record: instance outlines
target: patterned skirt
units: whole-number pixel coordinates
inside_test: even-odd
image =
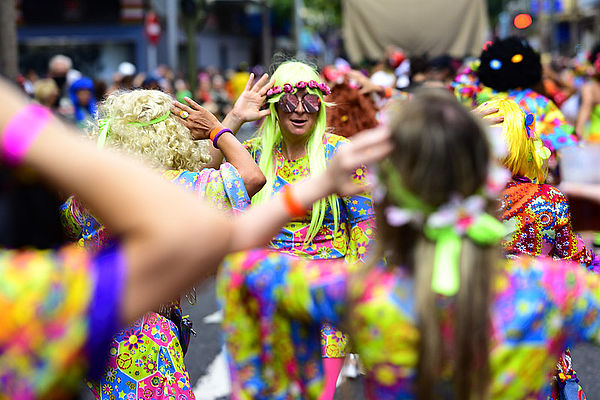
[[[344,358],[346,355],[347,338],[345,334],[328,323],[322,325],[321,330],[321,352],[322,358]]]
[[[182,348],[179,342],[177,328],[173,322],[159,314],[153,312],[145,315],[132,325],[118,333],[113,339],[109,352],[109,357],[106,370],[99,382],[87,382],[96,399],[107,400],[127,399],[125,400],[152,399],[165,400],[169,399],[186,400],[195,399],[184,363]]]

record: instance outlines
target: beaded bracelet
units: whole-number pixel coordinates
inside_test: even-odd
[[[2,158],[8,165],[13,166],[20,164],[35,140],[38,137],[42,130],[48,123],[52,114],[47,108],[37,104],[28,104],[19,111],[5,126],[0,143],[0,154]]]
[[[232,133],[233,135],[233,133],[230,129],[226,128],[222,128],[221,126],[219,126],[214,129],[211,132],[209,136],[212,141],[215,148],[219,148],[217,146],[217,142],[221,135],[227,132]],[[221,130],[218,129],[221,128],[223,129],[219,129]]]
[[[291,185],[287,184],[282,188],[283,196],[283,200],[286,211],[293,217],[300,217],[305,215],[307,210],[293,195]]]

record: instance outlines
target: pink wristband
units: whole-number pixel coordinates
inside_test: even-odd
[[[34,104],[29,104],[21,109],[7,124],[4,129],[0,143],[0,153],[2,158],[8,165],[13,166],[20,164],[36,138],[49,121],[52,114],[48,109],[40,105]]]

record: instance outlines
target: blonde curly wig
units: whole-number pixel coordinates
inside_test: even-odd
[[[180,122],[178,117],[171,114],[165,120],[139,127],[136,123],[146,123],[169,113],[172,102],[172,97],[158,90],[136,90],[111,94],[100,105],[90,133],[93,138],[98,137],[102,123],[107,122],[111,124],[106,143],[110,146],[123,150],[156,166],[168,169],[183,169],[191,171],[198,171],[211,160],[207,140],[193,140],[189,130]]]

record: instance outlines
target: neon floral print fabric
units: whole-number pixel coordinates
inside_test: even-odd
[[[322,228],[308,245],[303,245],[311,219],[312,211],[305,216],[294,219],[283,227],[281,231],[274,237],[270,246],[285,253],[309,259],[331,259],[344,258],[349,262],[356,262],[364,259],[370,242],[374,236],[374,214],[370,194],[364,194],[341,198],[339,202],[341,219],[339,229],[335,232],[335,222],[330,208],[327,207]],[[307,156],[294,160],[287,160],[281,150],[281,143],[274,148],[276,179],[273,185],[274,192],[278,192],[283,186],[303,179],[311,175]],[[348,142],[346,138],[336,135],[325,133],[324,140],[326,163],[331,159],[339,147]],[[254,138],[243,143],[256,161],[260,160],[261,155],[260,138]],[[356,182],[366,182],[366,169],[358,168],[355,172],[354,177]]]
[[[536,118],[536,131],[546,147],[553,152],[563,147],[575,145],[579,140],[574,132],[574,127],[568,123],[559,108],[549,99],[531,89],[515,89],[508,92],[497,92],[487,87],[478,84],[477,78],[473,76],[473,72],[469,70],[466,74],[459,75],[453,84],[455,94],[462,103],[471,107],[476,107],[495,97],[504,97],[515,101],[524,112],[534,114]]]
[[[304,245],[311,219],[311,210],[306,216],[294,219],[283,227],[271,242],[270,246],[280,252],[308,259],[331,260],[344,258],[348,263],[363,262],[375,232],[374,214],[370,194],[365,193],[339,199],[340,221],[339,229],[335,232],[335,223],[330,206],[327,207],[322,228],[308,245]],[[273,186],[276,193],[284,186],[310,176],[308,156],[295,160],[287,160],[278,144],[273,152],[276,162],[276,180]],[[326,322],[322,330],[322,355],[326,358],[334,358],[345,357],[347,340],[344,334]],[[327,161],[331,159],[339,147],[348,142],[346,138],[336,135],[326,133],[324,137],[325,155]],[[243,143],[258,164],[261,156],[260,138],[255,138]],[[356,182],[363,182],[367,179],[365,168],[358,168],[353,175]]]
[[[118,248],[93,257],[78,247],[67,246],[57,251],[47,250],[0,251],[0,306],[2,310],[0,317],[0,399],[13,399],[28,400],[46,398],[68,398],[77,389],[89,366],[102,365],[111,338],[117,329],[118,310],[123,264],[114,263]],[[105,315],[113,316],[115,324],[102,320]]]
[[[255,250],[229,256],[220,272],[218,280],[218,295],[223,305],[223,331],[228,353],[234,399],[317,399],[320,393],[323,372],[319,358],[319,322],[328,321],[337,324],[347,320],[354,345],[368,371],[365,380],[366,399],[415,399],[412,389],[415,383],[419,338],[414,300],[414,283],[404,269],[378,266],[359,276],[348,264],[301,260],[267,250]],[[557,360],[566,347],[582,341],[597,342],[600,331],[600,277],[574,264],[524,256],[520,258],[501,262],[494,280],[493,289],[491,332],[491,381],[489,399],[546,399],[549,394],[548,382]],[[442,306],[439,311],[445,321],[452,322],[451,307]],[[351,316],[347,315],[350,300],[354,307]]]
[[[120,399],[169,399],[186,400],[195,398],[184,363],[184,357],[175,324],[167,318],[155,312],[150,312],[132,325],[122,330],[113,338],[108,356],[107,370],[99,381],[91,381],[87,383],[97,399],[105,400]],[[197,172],[177,170],[161,172],[164,177],[193,192],[213,205],[220,210],[232,212],[239,212],[249,205],[250,201],[241,176],[231,164],[223,163],[219,170],[207,169]],[[110,235],[102,224],[77,203],[76,199],[72,197],[60,208],[63,225],[71,235],[80,234],[73,238],[88,249],[98,249],[110,242]],[[175,301],[171,306],[179,307],[179,302]]]
[[[197,172],[192,172],[184,170],[168,170],[160,173],[166,178],[191,191],[197,193],[199,197],[205,199],[220,210],[231,210],[235,213],[244,209],[250,204],[250,200],[241,177],[235,167],[228,163],[223,163],[218,170],[207,168]],[[61,221],[65,231],[70,238],[79,242],[79,244],[89,249],[95,249],[102,248],[110,242],[110,235],[100,221],[92,216],[71,196],[60,208]]]
[[[507,186],[501,195],[501,208],[502,218],[509,231],[503,243],[506,255],[515,255],[526,254],[535,256],[546,255],[558,259],[570,260],[584,264],[591,269],[595,268],[594,254],[586,248],[581,238],[572,230],[569,204],[567,198],[557,189],[550,185],[512,181]]]

